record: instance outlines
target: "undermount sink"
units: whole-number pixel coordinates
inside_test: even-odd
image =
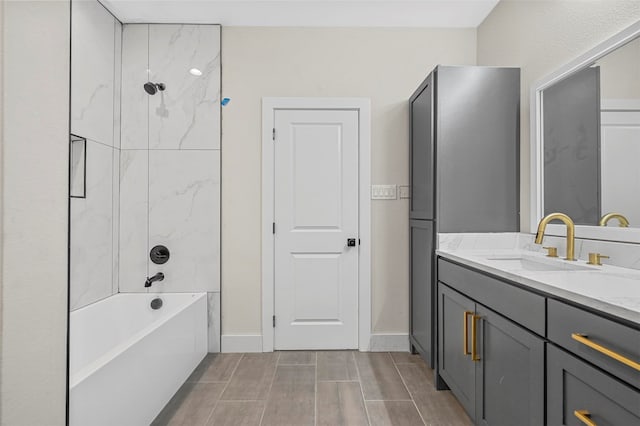
[[[516,255],[511,256],[491,256],[484,258],[489,261],[490,261],[492,265],[500,269],[513,270],[542,271],[580,271],[593,270],[593,268],[573,263],[568,261],[539,259]]]

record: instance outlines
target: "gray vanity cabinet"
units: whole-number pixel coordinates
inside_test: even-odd
[[[539,425],[544,423],[544,341],[536,335],[513,323],[497,313],[439,282],[438,287],[439,317],[439,373],[470,416],[479,425]]]
[[[539,292],[528,290],[521,285],[440,257],[437,262],[438,296],[438,373],[477,425],[599,425],[640,426],[640,373],[638,365],[640,357],[640,328],[632,323],[617,320],[582,307],[549,297]]]
[[[475,409],[476,425],[544,425],[544,341],[540,338],[489,309],[477,303],[476,310],[479,326],[478,335],[479,359],[476,363],[476,405]]]
[[[470,337],[469,328],[470,316],[475,312],[475,302],[439,282],[438,287],[438,345],[439,373],[471,418],[475,418],[475,401],[476,397],[475,374],[475,363],[471,360],[470,349]]]
[[[410,327],[413,346],[425,357],[428,364],[433,367],[431,358],[432,348],[433,323],[431,314],[433,310],[432,282],[433,276],[433,222],[422,220],[410,220],[410,285],[410,294],[411,306]]]
[[[421,220],[434,220],[434,182],[435,178],[434,165],[434,124],[433,120],[434,110],[434,93],[433,86],[435,74],[431,73],[412,97],[410,101],[411,140],[410,147],[410,182],[411,188],[410,209],[410,218]]]
[[[622,363],[611,356],[594,349],[585,343],[592,342],[614,354],[636,362],[640,359],[640,330],[630,327],[576,307],[550,298],[548,302],[547,317],[548,339],[554,343],[626,382],[640,389],[640,371]],[[581,342],[573,338],[576,333],[586,339]]]
[[[598,426],[611,425],[627,426],[634,425],[640,425],[640,392],[574,356],[551,344],[547,344],[547,425],[568,425],[583,426],[588,423],[577,417],[583,415]]]
[[[569,425],[585,423],[577,417],[580,412],[587,412],[590,419],[597,425],[640,425],[640,373],[637,369],[637,361],[640,357],[640,330],[557,300],[549,299],[547,313],[548,339],[556,345],[547,344],[547,416],[548,424]]]
[[[417,351],[430,366],[434,366],[436,309],[429,301],[436,298],[436,285],[435,274],[428,275],[435,265],[433,248],[438,232],[511,232],[519,230],[519,140],[520,70],[515,68],[464,66],[437,66],[420,85],[409,99],[410,136],[409,153],[409,165],[411,240],[411,322],[409,335],[412,351]],[[423,249],[429,245],[432,250],[429,256],[424,256]],[[425,232],[427,226],[432,232]]]

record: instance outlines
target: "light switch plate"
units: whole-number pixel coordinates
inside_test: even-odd
[[[407,185],[402,185],[398,187],[399,193],[399,198],[402,199],[409,199],[410,197],[410,193],[409,186]]]
[[[397,200],[397,185],[371,185],[371,200]]]

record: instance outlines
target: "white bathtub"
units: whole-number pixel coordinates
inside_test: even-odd
[[[207,293],[166,293],[162,294],[119,294],[72,312],[70,316],[70,426],[128,425],[137,426],[149,425],[207,353]],[[150,301],[159,296],[163,302],[163,306],[157,310],[150,309]]]

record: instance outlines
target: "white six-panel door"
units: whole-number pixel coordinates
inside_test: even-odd
[[[276,110],[275,114],[274,203],[275,208],[274,267],[275,349],[354,349],[358,347],[358,172],[358,112],[354,110]],[[355,239],[355,246],[349,246],[347,239]]]

